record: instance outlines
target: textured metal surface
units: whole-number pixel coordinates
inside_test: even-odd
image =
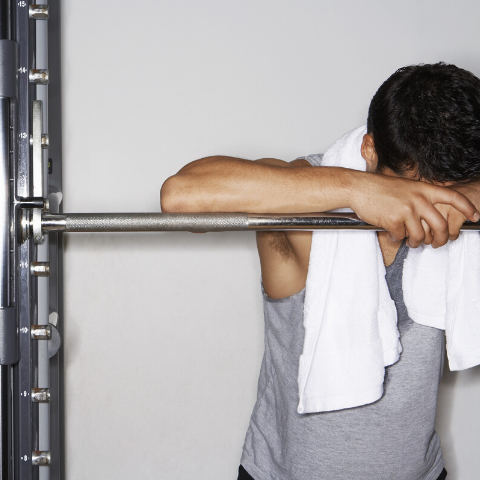
[[[248,216],[244,214],[221,213],[217,214],[177,214],[145,213],[132,214],[121,213],[117,214],[66,214],[65,232],[112,232],[145,231],[180,231],[185,230],[202,231],[248,230]]]
[[[360,219],[353,213],[276,214],[266,215],[239,213],[199,213],[195,214],[167,213],[149,213],[85,214],[64,214],[60,215],[46,214],[42,215],[42,231],[47,232],[52,231],[75,232],[109,232],[182,231],[232,231],[255,230],[302,230],[311,231],[319,229],[344,230],[363,230],[382,231],[382,228],[368,224]],[[480,230],[480,223],[466,222],[461,230]]]

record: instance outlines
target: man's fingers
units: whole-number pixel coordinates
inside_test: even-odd
[[[422,218],[421,222],[425,233],[424,244],[429,245],[432,243],[433,239],[433,237],[432,232],[428,224]]]
[[[473,204],[463,195],[451,189],[442,187],[435,187],[431,196],[432,204],[439,203],[451,205],[459,211],[464,214],[467,219],[476,222],[480,219],[480,215]]]
[[[424,241],[425,237],[425,232],[420,219],[414,218],[413,217],[404,222],[408,233],[407,241],[407,245],[411,248],[416,248],[421,245]]]
[[[466,220],[466,218],[464,214],[460,212],[450,205],[438,204],[433,205],[443,217],[447,220],[448,226],[448,236],[449,240],[454,240],[458,239],[461,227],[462,227]]]
[[[458,239],[460,232],[460,230],[464,223],[466,219],[465,218],[462,214],[458,213],[457,215],[453,214],[450,214],[448,218],[449,230],[449,240],[454,240]]]
[[[402,240],[407,236],[407,232],[404,224],[403,223],[400,225],[398,225],[394,228],[389,228],[387,229],[389,233],[389,237],[392,241],[396,241],[397,242]]]
[[[435,248],[445,245],[448,241],[449,237],[449,228],[447,220],[434,206],[422,212],[422,218],[428,225],[431,231],[432,238],[431,245]]]

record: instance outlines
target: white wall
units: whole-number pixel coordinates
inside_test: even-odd
[[[294,0],[156,0],[103,2],[86,0],[63,3],[64,169],[65,212],[159,211],[160,184],[188,161],[218,153],[249,158],[268,156],[289,160],[303,154],[321,152],[341,134],[365,121],[368,104],[377,87],[396,69],[407,64],[447,61],[480,74],[480,1],[408,0],[393,3],[380,0]],[[262,350],[262,308],[259,287],[259,269],[253,234],[88,234],[68,236],[66,246],[66,390],[68,479],[235,479],[243,441],[254,398]],[[450,479],[469,480],[479,475],[480,369],[445,376],[440,397],[439,425]]]

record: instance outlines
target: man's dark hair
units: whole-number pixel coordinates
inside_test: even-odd
[[[408,171],[414,171],[418,177],[427,181],[444,182],[461,182],[480,179],[480,79],[468,71],[443,63],[424,65],[407,66],[398,70],[382,84],[372,99],[368,115],[367,130],[373,137],[378,160],[378,172],[387,167],[401,176]]]

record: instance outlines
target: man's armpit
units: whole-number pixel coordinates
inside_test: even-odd
[[[295,255],[293,248],[287,237],[286,232],[257,232],[257,240],[259,248],[263,248],[267,247],[280,254],[280,255],[284,260],[288,260],[292,259]]]

